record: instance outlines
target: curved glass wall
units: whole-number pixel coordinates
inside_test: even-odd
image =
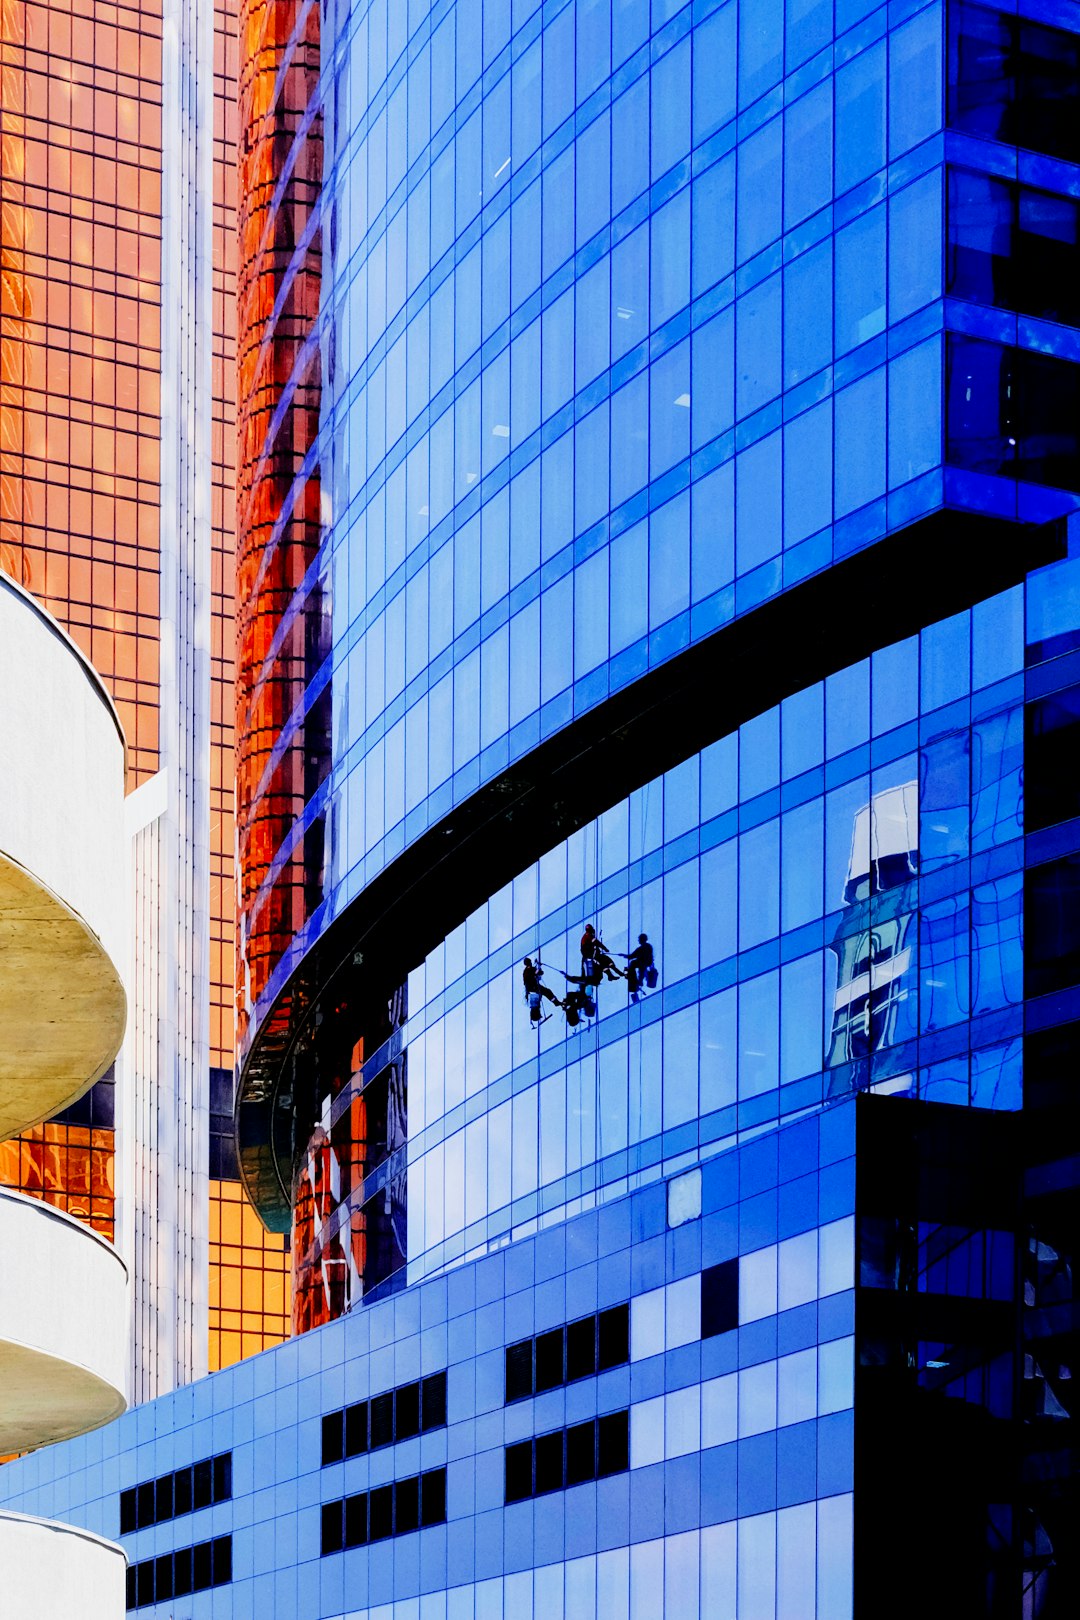
[[[552,7],[477,0],[409,8],[340,2],[323,6],[320,81],[310,92],[325,134],[319,446],[297,473],[288,498],[314,512],[315,462],[323,526],[288,599],[282,593],[257,679],[269,689],[285,666],[298,671],[241,806],[245,997],[257,1027],[315,940],[406,847],[545,740],[735,618],[877,540],[945,507],[1034,523],[1070,510],[1080,483],[1071,411],[1077,358],[1060,298],[1033,308],[1027,293],[984,274],[986,219],[950,203],[954,251],[945,265],[946,160],[988,179],[1018,161],[1006,138],[1045,153],[1024,172],[1058,209],[1014,199],[1018,232],[1054,243],[1056,286],[1069,284],[1068,166],[1057,153],[1070,110],[1060,98],[1035,123],[981,112],[970,33],[998,14],[966,6],[949,32],[939,2],[871,27],[848,14],[748,0],[694,6],[585,0]],[[1030,104],[1033,69],[1022,52],[1010,70]]]
[[[298,1326],[334,1316],[364,1295],[401,1285],[672,1173],[859,1091],[1001,1110],[1021,1108],[1025,978],[1022,934],[1025,882],[1024,768],[1039,781],[1053,775],[1025,704],[1025,587],[1015,587],[796,694],[611,807],[495,893],[417,965],[390,1012],[377,1050],[356,1041],[360,1021],[346,991],[333,997],[305,1060],[320,1077],[321,1115],[297,1167]],[[1029,662],[1080,641],[1076,563],[1033,575],[1026,592]],[[655,952],[655,987],[620,977],[642,932]],[[599,983],[581,956],[583,927],[593,922],[613,961]],[[522,974],[527,956],[553,994],[532,1017]],[[1028,833],[1073,815],[1073,798],[1028,813]],[[1062,743],[1070,701],[1058,699],[1045,727]],[[1028,995],[1039,940],[1030,926]]]
[[[244,896],[256,890],[324,770],[323,721],[318,705],[293,735],[285,737],[287,722],[326,650],[319,631],[318,597],[309,603],[297,635],[283,631],[283,617],[319,546],[320,524],[317,443],[321,375],[316,323],[320,295],[322,120],[318,97],[320,11],[311,0],[251,0],[241,7],[239,184],[237,530],[237,812],[241,879],[239,1012],[242,1019],[267,970],[268,934],[286,937],[303,924],[305,886],[321,868],[321,849],[303,845],[280,871],[272,905],[251,917]]]

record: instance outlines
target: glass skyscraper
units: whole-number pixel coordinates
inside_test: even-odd
[[[1076,1065],[1080,1042],[1080,326],[1076,306],[1080,33],[1074,7],[653,0],[371,0],[246,7],[243,27],[238,551],[239,1165],[266,1229],[292,1236],[294,1341],[0,1475],[7,1500],[34,1508],[60,1490],[70,1515],[127,1545],[129,1606],[149,1613],[380,1620],[683,1616],[824,1620],[889,1612],[1048,1618],[1075,1611]]]
[[[179,8],[154,0],[116,6],[93,0],[10,0],[0,6],[3,269],[0,309],[0,568],[48,606],[103,675],[125,725],[128,790],[134,792],[170,766],[150,798],[158,813],[166,780],[175,803],[187,795],[174,759],[177,733],[199,729],[199,761],[209,740],[209,769],[191,789],[203,824],[187,831],[172,882],[145,881],[140,947],[147,965],[163,918],[178,877],[200,850],[195,914],[209,913],[209,945],[178,1023],[181,1061],[193,1050],[192,1026],[208,1024],[209,1039],[187,1070],[175,1111],[197,1130],[192,1156],[200,1184],[191,1193],[194,1264],[178,1280],[157,1269],[155,1213],[148,1212],[137,1240],[132,1227],[133,1164],[160,1158],[165,1176],[176,1182],[177,1149],[146,1141],[163,1091],[156,1081],[176,1057],[144,1024],[138,1060],[149,1074],[145,1106],[134,1105],[132,1082],[112,1070],[71,1108],[0,1144],[0,1181],[77,1215],[131,1256],[140,1311],[140,1392],[143,1396],[206,1367],[213,1368],[280,1340],[288,1328],[282,1239],[265,1235],[242,1195],[233,1153],[221,1147],[220,1117],[232,1111],[234,935],[233,823],[235,560],[235,222],[238,36],[235,0]],[[162,327],[162,248],[166,308],[178,306],[175,212],[169,205],[182,189],[179,130],[187,119],[213,163],[212,197],[199,168],[197,237],[214,285],[197,318],[213,367],[206,377],[189,354],[177,365],[175,325]],[[177,436],[172,426],[181,370],[205,423],[196,488],[198,544],[184,565],[200,599],[213,598],[208,625],[178,614],[171,540],[178,499],[161,497]],[[170,47],[181,13],[198,41],[202,102],[178,111],[174,91],[182,70]],[[156,1350],[160,1326],[184,1295],[196,1296],[188,1345],[178,1364]],[[206,659],[181,694],[173,674],[188,663],[195,640]],[[148,970],[139,980],[136,999],[155,1006],[166,993]]]

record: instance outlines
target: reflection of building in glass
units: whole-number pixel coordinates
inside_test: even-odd
[[[310,818],[299,840],[292,829],[326,776],[329,687],[318,675],[328,652],[321,605],[323,585],[309,578],[321,525],[318,435],[322,359],[316,328],[321,286],[322,224],[319,190],[322,171],[322,106],[319,97],[320,7],[299,1],[250,0],[241,7],[239,183],[237,499],[237,797],[242,959],[248,978],[238,988],[241,1033],[251,999],[259,994],[285,942],[301,929],[321,883],[323,818]],[[296,612],[296,592],[306,599]]]
[[[245,153],[239,345],[243,378],[237,840],[242,866],[236,1147],[244,1186],[268,1231],[293,1242],[297,1339],[198,1393],[232,1448],[234,1496],[214,1509],[238,1539],[215,1610],[390,1620],[547,1614],[849,1620],[880,1612],[882,1569],[898,1611],[1022,1618],[1076,1607],[1069,1391],[1076,1352],[1070,1288],[1078,1149],[1066,1093],[1080,1045],[1080,800],[1037,788],[1076,745],[1067,702],[1028,712],[1077,680],[1075,343],[1061,270],[1041,305],[1031,278],[987,266],[973,209],[943,210],[961,128],[963,169],[1013,183],[990,249],[1030,263],[1031,190],[1069,201],[1076,34],[1059,6],[1034,18],[934,0],[860,22],[821,6],[447,3],[430,6],[251,5],[244,31]],[[523,958],[576,967],[586,919],[620,952],[647,930],[664,975],[644,1005],[606,983],[596,1019],[532,1023],[521,1000]],[[92,1498],[77,1450],[55,1468],[87,1523],[104,1524],[125,1493],[200,1455],[190,1405],[171,1397],[117,1433],[117,1490]],[[135,1529],[133,1607],[169,1613],[177,1534],[172,1522]],[[421,1390],[445,1375],[446,1407],[423,1428]],[[5,1488],[30,1506],[41,1486],[20,1463]]]
[[[404,1285],[407,1248],[406,1149],[407,1119],[407,1052],[401,1043],[407,1018],[407,992],[404,987],[388,1002],[387,1037],[366,1063],[362,1039],[345,1055],[294,1175],[293,1267],[294,1331],[299,1332],[337,1318],[365,1298],[377,1298]],[[348,1008],[338,1009],[339,1028],[348,1029]],[[323,1052],[333,1051],[333,1036],[327,1031]]]
[[[236,8],[233,0],[181,7],[150,0],[121,9],[4,0],[0,13],[2,279],[0,292],[0,566],[44,602],[99,668],[126,726],[129,791],[167,772],[131,811],[145,907],[137,925],[143,971],[136,976],[133,1048],[76,1106],[0,1146],[0,1180],[83,1218],[132,1257],[140,1342],[161,1365],[138,1388],[144,1395],[205,1366],[207,1241],[206,1168],[207,1065],[229,1066],[233,1065],[233,760],[235,576],[235,318]],[[238,1181],[221,1177],[211,1174],[211,1365],[280,1341],[287,1329],[285,1254],[242,1208]],[[215,188],[190,237],[174,206],[189,160],[198,173],[212,136]],[[187,51],[205,58],[212,19],[215,72],[200,79],[201,98],[176,105]],[[158,928],[175,940],[198,934],[210,909],[209,949],[173,973]],[[191,1330],[178,1361],[159,1339],[176,1297],[186,1300]],[[207,339],[209,393],[202,390],[201,358],[193,361],[172,314],[186,310]],[[180,421],[195,423],[200,471],[185,456],[174,405],[183,393]],[[160,1164],[173,1190],[131,1180],[134,1164]],[[177,1186],[191,1203],[175,1229],[191,1234],[190,1249],[176,1239],[169,1207]],[[179,1055],[169,1049],[171,1020],[153,1014],[176,999]],[[191,912],[172,917],[171,907],[191,873]],[[201,766],[208,729],[211,767],[208,781]],[[199,293],[183,275],[198,260]],[[179,1072],[177,1095],[158,1079]],[[186,533],[173,515],[183,509],[192,523]],[[206,624],[202,605],[212,591],[214,609]],[[208,815],[211,871],[204,870]],[[184,853],[170,865],[169,840]],[[252,1274],[240,1288],[247,1252]],[[188,796],[196,810],[182,826]]]
[[[0,569],[35,593],[94,663],[109,688],[125,727],[129,786],[144,782],[159,765],[158,616],[160,189],[160,2],[131,7],[124,22],[67,14],[6,0],[0,7],[0,209],[3,269],[0,278]],[[115,1194],[113,1089],[110,1076],[62,1120],[46,1121],[0,1148],[0,1181],[69,1210],[113,1239]],[[123,88],[114,70],[118,51],[128,64]]]
[[[212,544],[210,863],[210,1099],[211,1133],[209,1252],[209,1365],[210,1371],[279,1342],[288,1334],[288,1254],[280,1238],[266,1234],[242,1194],[231,1138],[235,1044],[235,923],[236,911],[235,842],[236,438],[237,359],[236,346],[239,28],[237,0],[214,0],[214,40],[213,435]],[[227,1127],[228,1149],[215,1155],[215,1141],[224,1142]]]
[[[898,1010],[909,993],[917,944],[917,893],[919,834],[918,782],[914,781],[878,792],[855,817],[850,858],[843,896],[846,907],[831,945],[837,959],[837,978],[828,1064],[864,1059],[895,1040]]]

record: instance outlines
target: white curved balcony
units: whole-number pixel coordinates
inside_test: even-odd
[[[0,574],[0,758],[4,763],[4,788],[0,795],[0,1140],[72,1104],[107,1068],[121,1044],[127,1000],[119,972],[125,935],[126,868],[123,835],[124,741],[116,712],[95,671],[55,621],[24,591]]]
[[[25,1451],[86,1432],[119,1416],[126,1409],[129,1300],[127,1269],[114,1247],[81,1223],[50,1206],[5,1189],[0,1191],[0,1455]]]
[[[0,1567],[3,1571],[3,1611],[14,1616],[34,1616],[41,1620],[67,1620],[76,1615],[82,1620],[115,1620],[124,1612],[126,1559],[122,1548],[78,1527],[0,1511]]]

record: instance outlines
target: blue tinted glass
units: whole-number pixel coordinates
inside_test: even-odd
[[[705,141],[733,117],[736,111],[736,83],[738,7],[734,0],[730,1],[695,30],[693,52],[693,138],[695,146]]]
[[[835,181],[837,193],[841,194],[882,167],[885,161],[885,109],[886,44],[883,40],[839,67],[836,76],[836,164]]]

